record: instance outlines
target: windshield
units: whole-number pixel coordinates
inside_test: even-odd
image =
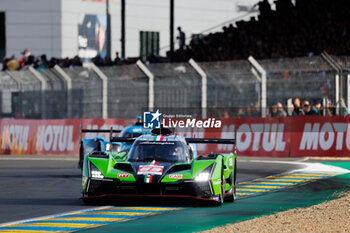
[[[137,141],[130,150],[129,154],[128,161],[133,162],[148,162],[154,160],[160,162],[186,162],[189,160],[189,156],[188,151],[181,142],[175,141]]]

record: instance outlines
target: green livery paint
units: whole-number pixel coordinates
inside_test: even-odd
[[[117,153],[113,152],[93,152],[85,156],[82,181],[83,185],[83,200],[87,200],[92,197],[96,197],[109,195],[114,196],[122,195],[145,194],[172,196],[188,196],[196,199],[207,200],[219,205],[224,201],[233,202],[236,196],[236,155],[233,153],[218,153],[202,156],[194,156],[193,147],[198,143],[227,143],[227,141],[220,141],[220,139],[196,139],[190,142],[186,138],[175,135],[142,135],[134,141],[130,151],[125,151]]]

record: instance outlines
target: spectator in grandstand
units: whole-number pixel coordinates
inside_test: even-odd
[[[180,29],[182,28],[180,27],[177,28],[179,35],[178,33],[177,39],[179,43],[179,49],[182,50],[184,49],[186,37],[184,32]]]
[[[270,17],[271,13],[272,13],[270,4],[269,4],[268,0],[264,0],[258,3],[260,15],[262,19],[265,19]]]
[[[292,113],[292,116],[297,116],[302,115],[301,110],[301,102],[299,98],[295,98],[293,102],[294,109]]]
[[[273,105],[271,108],[270,115],[272,117],[277,117],[278,115],[277,114],[278,108],[277,110],[277,105]]]
[[[4,68],[10,71],[15,71],[19,69],[20,68],[20,64],[18,60],[13,56],[6,62],[6,67]]]
[[[113,64],[112,60],[111,60],[110,56],[106,56],[104,59],[103,66],[112,66]]]
[[[303,115],[308,116],[312,116],[319,115],[319,113],[313,108],[312,107],[309,102],[310,101],[306,100],[304,101],[303,102]]]
[[[252,117],[259,117],[261,116],[259,103],[257,102],[256,101],[253,107],[252,113]]]
[[[320,100],[316,100],[314,104],[313,108],[318,114],[316,115],[321,115],[322,109],[322,105]]]
[[[237,111],[236,116],[239,118],[245,117],[245,114],[243,108],[238,108]]]
[[[222,118],[226,118],[224,119],[230,118],[230,115],[228,111],[226,110],[224,110]]]
[[[71,64],[71,60],[67,57],[62,59],[61,59],[59,63],[61,67],[68,68],[69,68]]]
[[[287,115],[287,113],[284,108],[282,103],[281,102],[277,102],[276,104],[272,106],[271,111],[271,112],[270,116],[273,117],[286,117]]]
[[[82,66],[82,63],[80,58],[77,54],[72,60],[71,63],[71,67],[80,66]]]
[[[245,110],[245,116],[248,117],[252,117],[252,107],[251,106],[247,106]]]
[[[97,66],[103,66],[104,62],[104,61],[98,53],[96,56],[91,59],[91,63],[92,62]]]
[[[27,67],[31,65],[34,65],[35,63],[35,57],[33,55],[29,55],[27,59],[24,63],[25,67],[27,66]]]
[[[22,58],[25,65],[27,65],[28,61],[28,60],[31,55],[30,51],[28,49],[24,49],[24,50],[21,54],[23,55]]]
[[[119,56],[119,52],[114,53],[116,54],[116,56],[113,62],[114,65],[122,65],[122,62],[120,57]]]
[[[327,112],[327,116],[334,116],[335,114],[335,107],[332,102],[328,99],[327,100],[327,109],[326,107]]]
[[[250,55],[259,59],[309,56],[318,55],[325,50],[335,55],[345,55],[350,53],[350,34],[347,29],[350,22],[348,15],[350,11],[350,2],[343,0],[336,0],[332,1],[326,0],[313,1],[299,0],[293,5],[290,0],[276,0],[276,11],[271,11],[267,0],[263,0],[259,5],[260,14],[257,20],[251,17],[250,21],[240,21],[236,22],[236,27],[224,27],[222,32],[212,33],[202,37],[194,38],[190,43],[189,49],[181,47],[175,54],[176,58],[175,61],[187,61],[189,56],[199,61],[227,60],[238,59],[245,59]],[[185,51],[178,52],[180,49]]]
[[[287,115],[287,113],[284,108],[282,103],[281,102],[277,102],[276,104],[277,110],[277,116],[280,117],[286,117]]]
[[[36,57],[35,63],[34,64],[34,68],[37,68],[35,69],[40,70],[47,69],[49,66],[48,62],[49,63],[45,54],[41,55],[40,57]]]

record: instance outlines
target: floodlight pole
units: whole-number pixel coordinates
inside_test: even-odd
[[[121,58],[125,59],[125,0],[121,0]]]
[[[170,62],[173,62],[174,46],[174,0],[170,0],[170,29],[169,27],[170,35]]]
[[[106,0],[106,17],[107,23],[106,27],[107,41],[106,45],[107,53],[107,57],[108,55],[111,59],[111,24],[110,7],[109,0]]]

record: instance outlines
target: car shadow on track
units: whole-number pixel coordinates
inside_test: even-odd
[[[180,197],[182,198],[174,197],[116,197],[102,197],[104,198],[82,199],[82,201],[87,205],[94,205],[92,206],[101,205],[126,206],[155,206],[178,207],[202,207],[217,206],[219,203],[213,200],[204,200],[196,199],[188,197]]]

